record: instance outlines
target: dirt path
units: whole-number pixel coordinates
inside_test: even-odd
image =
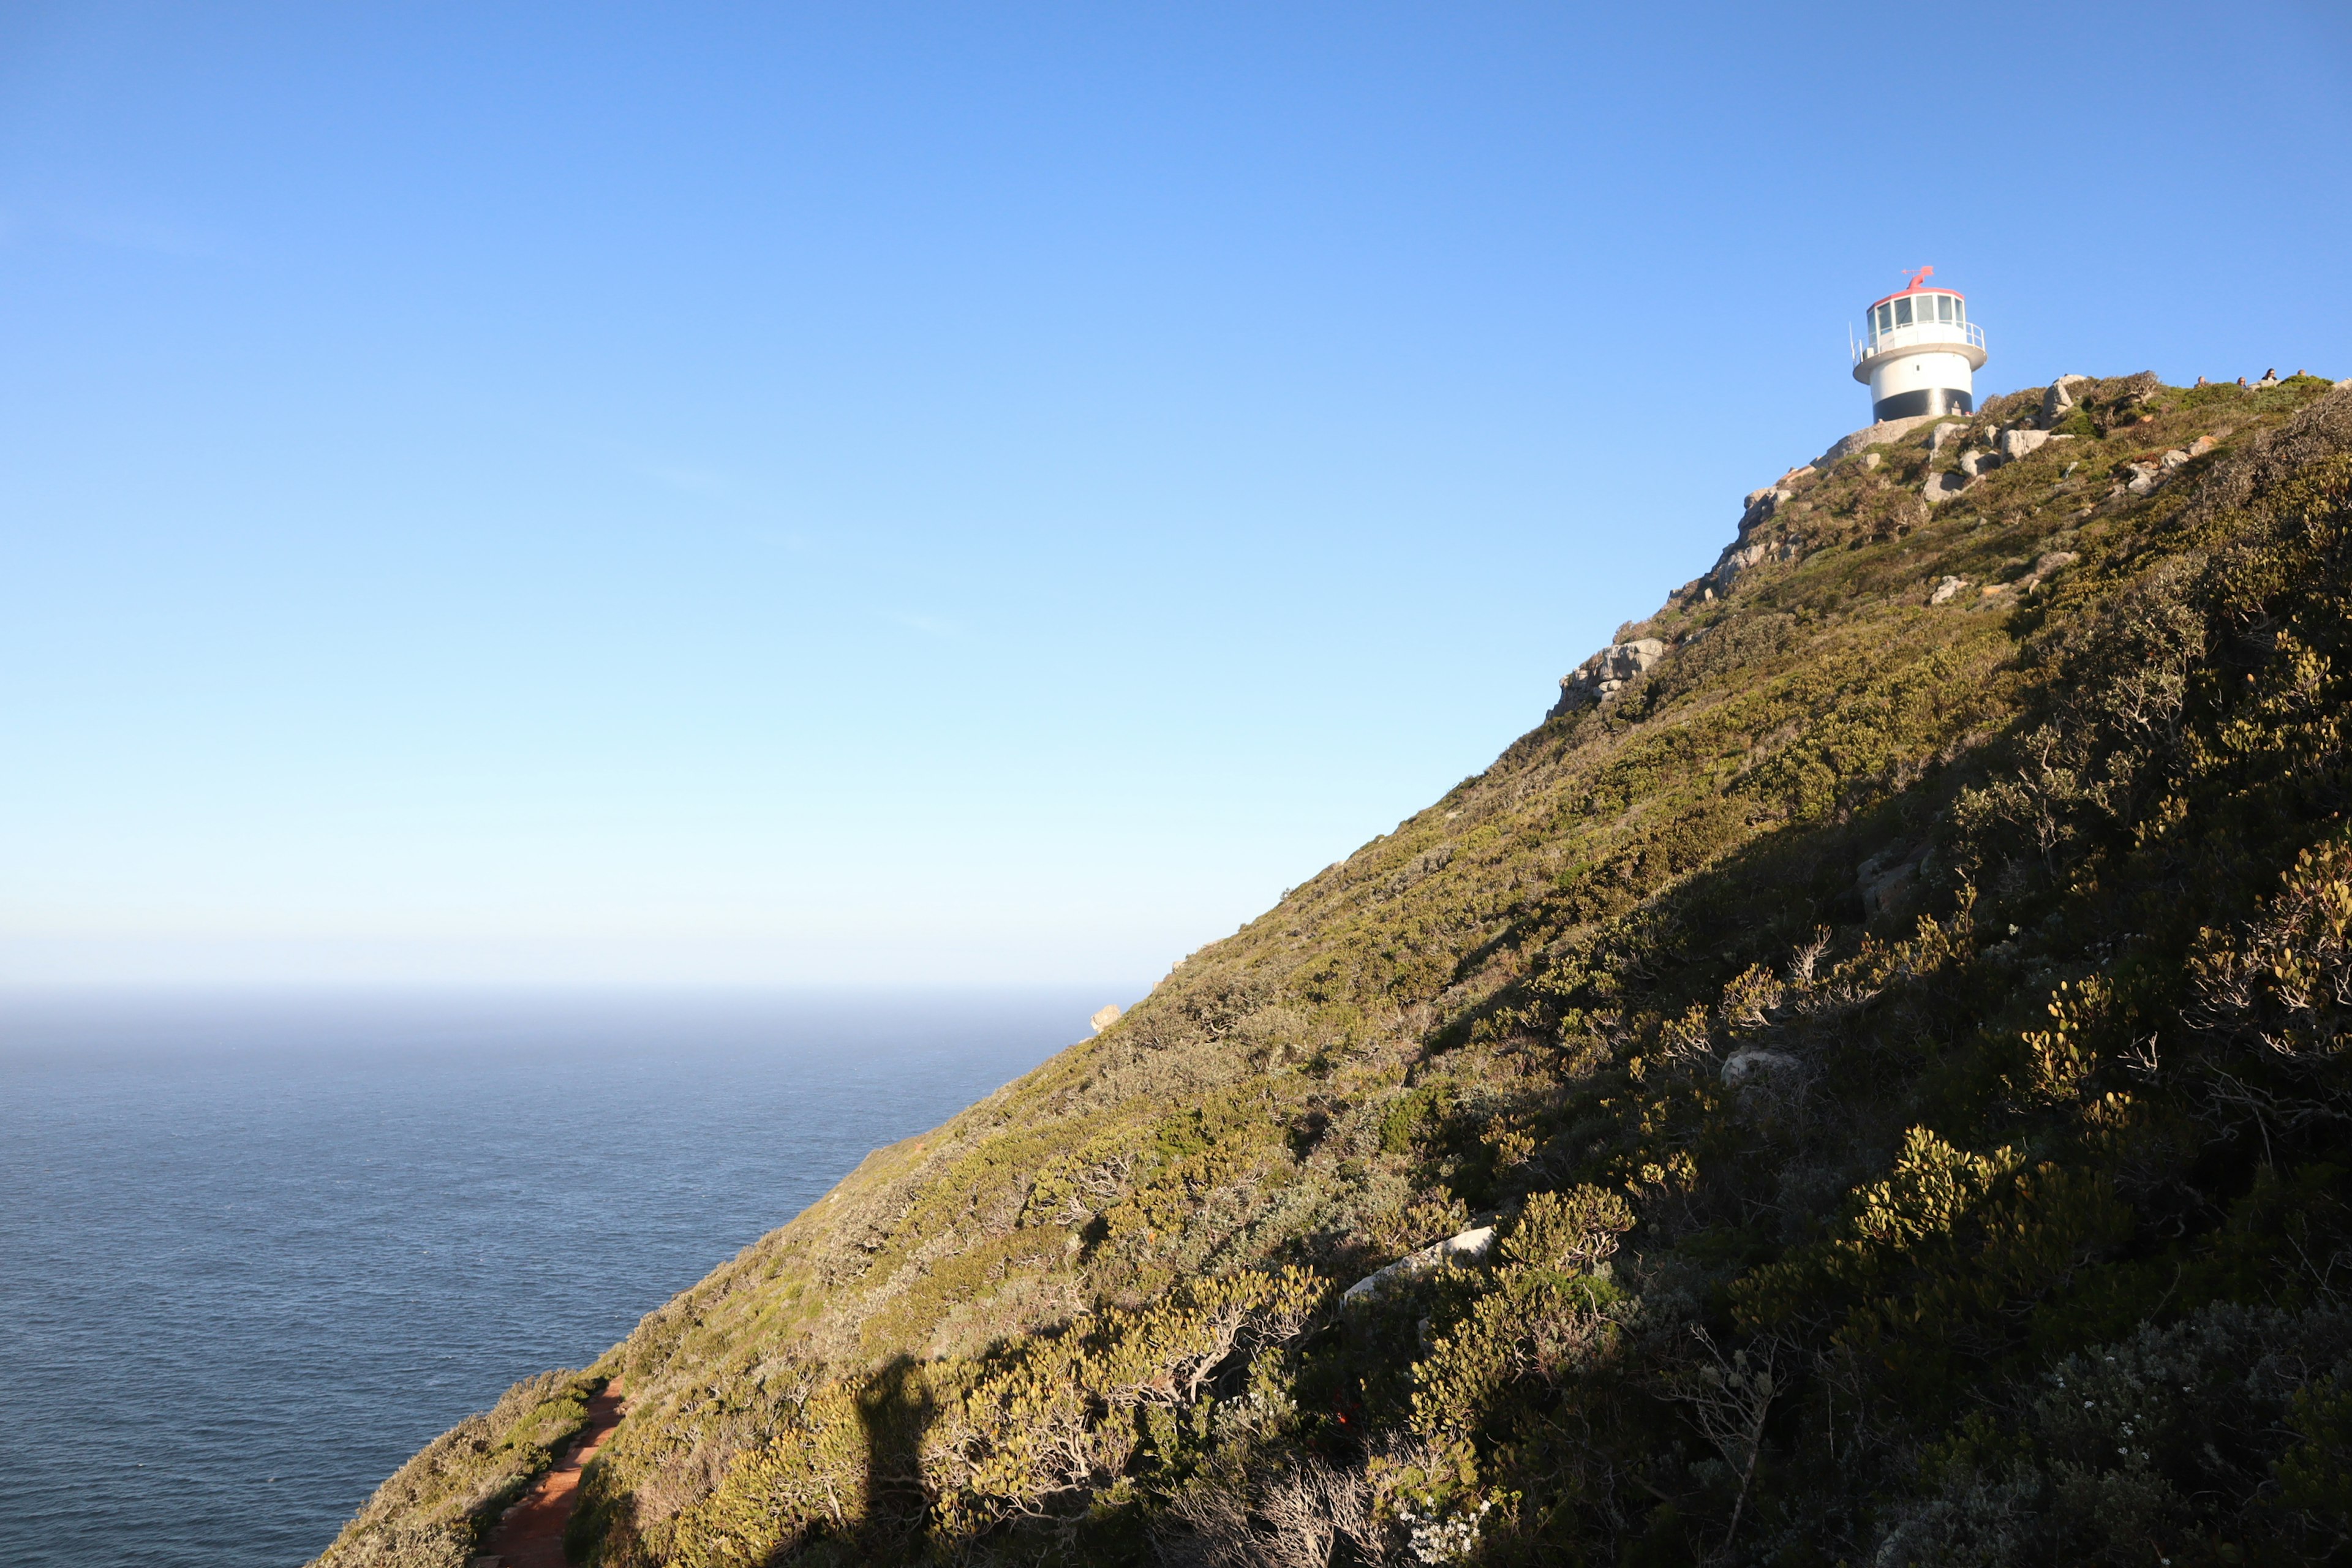
[[[624,1399],[616,1384],[593,1398],[589,1405],[587,1419],[572,1448],[521,1500],[508,1510],[475,1560],[477,1568],[494,1563],[497,1568],[566,1568],[562,1535],[573,1510],[582,1468],[593,1457],[623,1414]]]

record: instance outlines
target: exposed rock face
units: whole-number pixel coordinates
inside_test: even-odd
[[[2015,585],[2021,593],[2030,593],[2038,588],[2053,575],[2079,560],[2078,554],[2069,551],[2056,551],[2045,553],[2037,560],[2032,571]]]
[[[1874,445],[1893,441],[1934,419],[1948,417],[1940,415],[1926,415],[1879,422],[1842,437],[1810,467],[1824,469],[1843,458]]]
[[[1947,575],[1939,580],[1927,601],[1930,605],[1938,605],[1948,603],[1969,585],[1966,580],[1956,576]]]
[[[1548,716],[1558,717],[1601,703],[1614,697],[1628,683],[1654,666],[1664,656],[1667,645],[1661,639],[1645,637],[1614,645],[1597,653],[1560,680],[1561,696]]]
[[[1968,429],[1966,423],[1948,421],[1936,426],[1930,436],[1930,454],[1939,454],[1944,447],[1963,438]]]
[[[1744,500],[1744,510],[1738,526],[1738,536],[1743,539],[1772,516],[1781,503],[1792,498],[1793,491],[1775,485],[1750,492]]]
[[[1734,1052],[1725,1062],[1720,1072],[1720,1079],[1727,1087],[1736,1087],[1750,1081],[1759,1080],[1798,1069],[1801,1065],[1797,1058],[1786,1052],[1752,1047]]]
[[[1932,506],[1952,498],[1975,480],[2007,463],[2020,460],[2052,442],[2071,441],[2074,437],[2040,429],[2020,427],[1999,432],[1998,450],[1965,449],[1958,458],[1958,474],[1931,474],[1923,485],[1922,496]],[[1931,454],[1965,435],[1964,426],[1938,426],[1931,447]],[[2083,377],[2061,378],[2081,382]]]
[[[1483,1259],[1492,1248],[1496,1232],[1492,1224],[1469,1230],[1423,1247],[1378,1270],[1353,1284],[1343,1292],[1342,1304],[1368,1301],[1391,1288],[1431,1274],[1446,1266],[1468,1264]]]
[[[1932,507],[1958,495],[1968,485],[1972,476],[1948,472],[1937,472],[1928,475],[1922,487],[1922,498]]]
[[[1905,912],[1927,851],[1926,846],[1897,846],[1885,849],[1864,861],[1858,869],[1856,887],[1867,918],[1874,920]]]
[[[1122,1015],[1122,1011],[1117,1005],[1108,1005],[1091,1016],[1089,1021],[1092,1030],[1097,1034],[1118,1020]]]
[[[2066,374],[2059,377],[2045,389],[2040,418],[2040,425],[2044,430],[2053,426],[2074,410],[2075,404],[2071,395],[2071,386],[2086,382],[2090,378],[2075,374]]]
[[[2053,438],[2046,431],[2021,428],[2004,431],[2000,437],[2000,456],[2003,462],[2015,461],[2038,449]]]

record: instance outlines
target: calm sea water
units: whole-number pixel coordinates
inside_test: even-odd
[[[529,1373],[586,1363],[628,1331],[639,1316],[813,1201],[871,1149],[931,1126],[1077,1038],[1103,996],[1093,993],[796,998],[610,997],[0,998],[0,1562],[19,1568],[295,1565],[320,1550],[379,1481],[423,1443]]]

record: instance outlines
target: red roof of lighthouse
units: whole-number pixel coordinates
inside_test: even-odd
[[[1906,289],[1874,300],[1867,309],[1874,310],[1879,305],[1899,298],[1925,293],[1938,293],[1950,294],[1957,298],[1966,298],[1958,290],[1941,287],[1930,288],[1924,281],[1935,271],[1931,266],[1922,268],[1911,276]]]

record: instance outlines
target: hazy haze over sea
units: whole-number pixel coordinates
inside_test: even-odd
[[[11,1384],[7,1479],[0,1498],[0,1561],[22,1568],[298,1563],[318,1552],[377,1483],[425,1442],[530,1372],[584,1363],[628,1331],[639,1316],[813,1201],[873,1148],[929,1128],[1087,1033],[1086,1016],[1108,994],[1030,992],[964,994],[73,996],[0,994],[0,1355]]]

